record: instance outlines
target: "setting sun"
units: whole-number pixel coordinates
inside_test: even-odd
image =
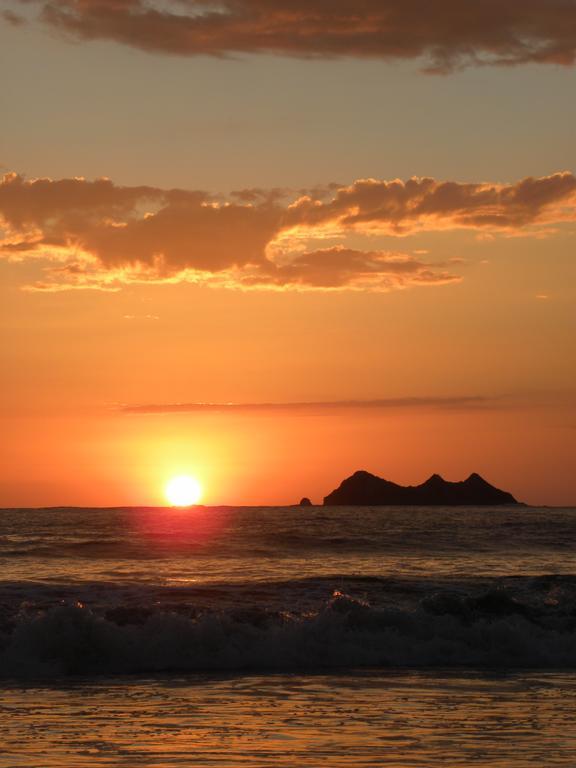
[[[165,497],[172,506],[178,506],[182,507],[197,504],[200,500],[202,496],[202,488],[198,480],[189,476],[179,476],[171,479],[167,484],[165,488]]]

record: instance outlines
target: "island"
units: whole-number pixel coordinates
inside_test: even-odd
[[[376,476],[366,471],[357,471],[341,483],[339,487],[324,498],[324,506],[485,506],[518,505],[519,503],[512,495],[493,486],[476,473],[471,474],[465,481],[451,482],[445,480],[436,473],[419,486],[403,486]]]

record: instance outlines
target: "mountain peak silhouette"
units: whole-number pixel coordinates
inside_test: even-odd
[[[439,474],[434,474],[419,486],[402,486],[372,474],[364,470],[359,470],[342,482],[339,487],[324,498],[324,505],[378,506],[382,505],[397,506],[491,506],[518,504],[517,500],[509,493],[493,486],[477,473],[472,473],[466,480],[458,482],[445,481]]]

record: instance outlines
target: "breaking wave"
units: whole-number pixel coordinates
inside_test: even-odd
[[[576,613],[572,606],[544,605],[536,609],[499,590],[491,590],[475,597],[442,593],[425,598],[412,608],[375,608],[363,601],[338,592],[317,611],[298,614],[255,608],[201,613],[115,607],[99,614],[81,605],[64,605],[33,613],[20,613],[5,624],[0,635],[0,677],[9,678],[54,677],[65,675],[112,675],[154,673],[315,670],[362,667],[576,668]]]

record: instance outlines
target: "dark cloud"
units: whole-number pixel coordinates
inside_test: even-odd
[[[199,282],[236,288],[353,289],[389,290],[414,285],[435,285],[459,280],[444,264],[426,262],[412,254],[345,247],[345,242],[318,249],[318,239],[344,240],[349,234],[402,236],[420,231],[466,229],[513,234],[576,218],[576,179],[571,173],[558,173],[548,177],[523,180],[515,184],[468,184],[414,178],[406,181],[359,180],[348,186],[331,185],[291,197],[286,190],[251,190],[218,199],[202,191],[166,190],[148,186],[122,187],[107,179],[88,181],[81,178],[57,180],[44,179],[28,180],[16,174],[7,174],[0,183],[0,224],[6,237],[0,243],[0,254],[14,261],[35,258],[49,262],[47,279],[35,284],[36,289],[91,288],[114,290],[129,282]]]
[[[13,5],[37,6],[42,20],[52,27],[82,39],[105,39],[152,52],[190,56],[204,54],[219,56],[237,53],[267,53],[304,57],[337,57],[378,58],[386,60],[421,59],[428,71],[447,72],[461,66],[482,64],[515,65],[529,62],[573,65],[576,57],[576,0],[171,0],[13,0]]]
[[[333,288],[386,289],[399,288],[409,285],[432,283],[437,284],[455,282],[460,279],[451,274],[423,262],[405,254],[396,254],[378,251],[361,251],[340,246],[308,252],[293,257],[289,263],[282,265],[276,265],[264,275],[247,277],[245,282],[254,285],[261,283],[283,286],[294,286],[329,289]]]
[[[338,189],[329,201],[320,201],[306,194],[288,209],[288,221],[293,221],[295,225],[315,227],[331,221],[349,229],[384,229],[393,234],[408,233],[416,229],[461,228],[515,230],[543,221],[549,214],[556,222],[564,216],[574,219],[576,200],[576,177],[571,173],[557,173],[550,176],[538,178],[527,178],[515,184],[460,183],[452,181],[440,182],[430,178],[415,178],[405,181],[360,180],[349,186]]]
[[[28,180],[15,173],[7,173],[0,183],[0,214],[13,228],[22,228],[33,225],[44,227],[48,222],[60,220],[68,216],[95,218],[102,215],[113,216],[124,215],[134,209],[136,205],[166,197],[169,193],[150,187],[121,187],[114,185],[108,178],[89,181],[79,178],[56,180],[44,178]]]

